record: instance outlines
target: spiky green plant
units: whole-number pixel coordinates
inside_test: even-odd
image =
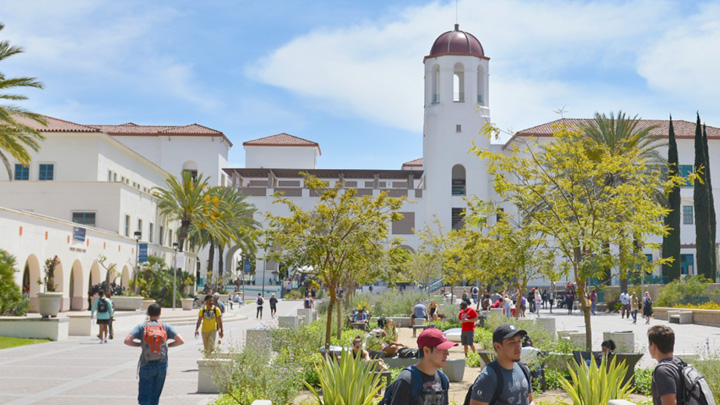
[[[371,405],[376,403],[375,396],[381,388],[379,373],[375,373],[375,366],[373,362],[366,362],[358,355],[355,359],[349,351],[343,351],[339,361],[329,354],[321,366],[317,367],[317,372],[320,382],[320,393],[316,388],[304,381],[303,382],[310,391],[317,403],[321,405]]]
[[[603,356],[600,365],[592,360],[588,366],[585,361],[580,364],[568,365],[570,371],[571,381],[560,379],[562,387],[570,397],[574,405],[592,405],[607,404],[610,399],[628,399],[634,388],[630,386],[630,381],[623,383],[628,367],[623,360],[619,365],[614,357],[608,363],[607,356]]]

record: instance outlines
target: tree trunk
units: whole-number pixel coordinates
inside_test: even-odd
[[[330,298],[330,303],[328,307],[325,338],[325,349],[329,349],[330,342],[331,336],[332,318],[333,308],[338,301],[336,296],[336,292],[334,288],[329,288]]]
[[[220,277],[222,277],[224,272],[224,257],[223,259],[224,251],[224,246],[222,245],[218,245],[218,273]]]
[[[341,338],[342,330],[342,304],[340,300],[338,300],[337,303],[337,325],[336,338],[339,339]],[[349,290],[346,295],[346,296],[349,295]]]
[[[620,264],[619,268],[620,284],[620,292],[626,292],[628,287],[628,279],[627,281],[628,273],[627,264],[625,259],[626,259],[628,251],[628,247],[622,241],[619,248],[620,261],[619,259]],[[624,240],[623,235],[621,235],[621,240]]]
[[[208,273],[213,271],[213,266],[215,250],[215,244],[213,238],[210,238],[209,251],[208,261],[207,266],[207,271]]]
[[[185,242],[187,238],[189,227],[191,223],[190,221],[183,220],[182,222],[181,220],[181,225],[178,232],[178,247],[180,252],[184,252],[184,248]]]

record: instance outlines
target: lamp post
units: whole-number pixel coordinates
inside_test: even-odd
[[[141,231],[135,231],[134,233],[134,237],[136,241],[135,268],[135,280],[134,285],[136,292],[136,294],[139,294],[138,280],[139,276],[139,240],[141,239],[142,235]]]
[[[173,260],[173,286],[172,307],[174,311],[176,307],[176,277],[177,265],[176,261],[177,259],[178,243],[174,241],[173,246],[174,251]]]

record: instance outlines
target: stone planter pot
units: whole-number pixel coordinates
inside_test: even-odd
[[[464,373],[466,365],[465,359],[447,359],[446,365],[447,366],[443,367],[443,372],[447,375],[450,382],[458,382],[463,380]]]
[[[214,358],[212,359],[203,359],[197,360],[198,368],[198,393],[209,393],[216,394],[220,392],[220,389],[215,382],[216,375],[227,375],[230,371],[233,365],[233,360],[229,359]]]
[[[156,301],[151,299],[143,299],[142,302],[141,309],[144,311],[146,311],[151,304],[156,303]]]
[[[194,299],[192,298],[183,298],[182,300],[181,298],[182,305],[182,309],[188,311],[193,309],[193,305]]]
[[[113,296],[111,299],[114,305],[114,310],[119,311],[134,311],[140,309],[142,306],[143,300],[143,296]]]
[[[603,334],[603,341],[612,340],[616,343],[616,352],[621,353],[634,353],[635,351],[634,333],[631,331],[604,331]]]
[[[48,292],[44,293],[38,293],[38,310],[42,317],[46,318],[51,316],[56,317],[59,311],[63,295],[63,292]]]

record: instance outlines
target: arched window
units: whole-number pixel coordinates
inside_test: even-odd
[[[484,92],[485,75],[482,65],[478,66],[477,81],[477,103],[480,105],[485,105]]]
[[[464,72],[464,68],[463,64],[458,62],[454,65],[453,84],[453,102],[464,102],[464,93],[465,87]]]
[[[431,86],[432,92],[432,104],[436,104],[440,102],[440,74],[439,65],[435,64],[433,67],[432,72],[431,82],[432,88]]]
[[[452,195],[466,195],[466,171],[463,165],[458,164],[452,167]]]
[[[182,171],[185,172],[190,172],[191,175],[194,180],[197,177],[198,171],[197,163],[193,161],[186,161],[183,165]]]

